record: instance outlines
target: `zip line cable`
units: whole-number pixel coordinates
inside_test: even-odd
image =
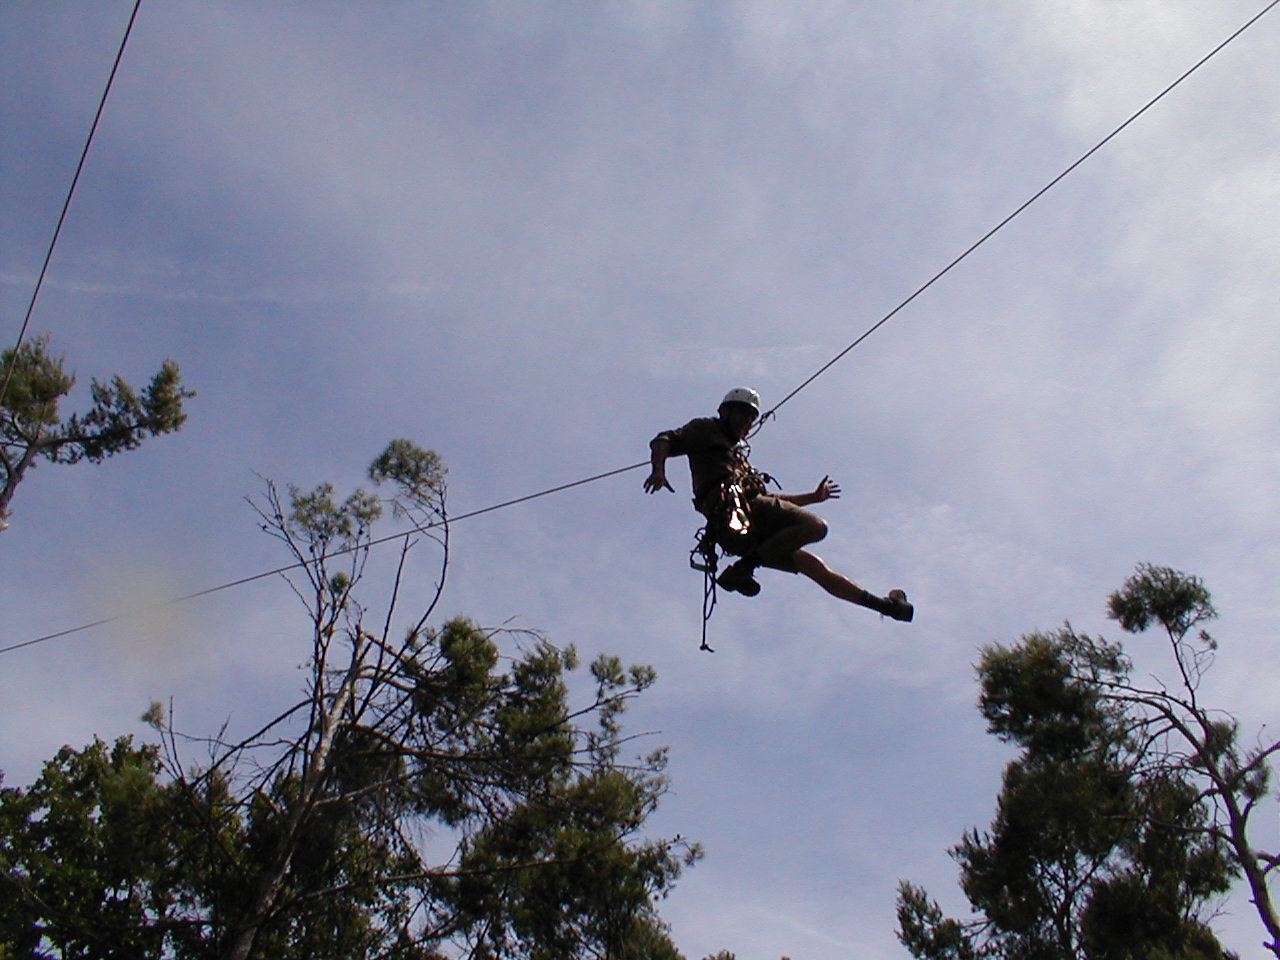
[[[753,434],[775,415],[776,411],[884,325],[1013,220],[1133,123],[1276,6],[1280,0],[1272,0],[1266,6],[1122,123],[922,285],[761,416]],[[127,612],[19,643],[0,648],[0,655],[212,594],[307,566],[314,561],[304,561],[263,572],[175,598],[141,609]],[[647,466],[648,460],[637,463],[499,503],[419,528],[372,540],[368,543],[325,555],[320,560],[375,546],[440,526],[444,523],[466,519],[553,494]]]
[[[87,137],[40,270],[16,341],[13,348],[13,361],[9,366],[3,383],[0,387],[0,404],[4,400],[17,364],[18,352],[25,338],[33,312],[63,226],[65,221],[90,149],[127,44],[141,5],[142,0],[135,0],[135,2]]]
[[[409,530],[371,540],[367,543],[327,553],[316,559],[293,563],[164,601],[30,640],[0,648],[2,654],[162,609],[229,589],[305,567],[323,560],[348,554],[460,521],[584,485],[648,465],[647,460],[634,464],[485,507]]]
[[[912,293],[861,335],[805,380],[759,418],[756,431],[786,403],[834,365],[942,278],[1039,199],[1154,106],[1173,90],[1275,7],[1280,0],[1272,0],[1264,8],[1224,40],[1069,166]]]

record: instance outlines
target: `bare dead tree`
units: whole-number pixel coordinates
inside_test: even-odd
[[[167,730],[169,769],[192,797],[224,795],[243,825],[235,841],[223,842],[222,957],[233,960],[271,953],[274,944],[323,934],[328,956],[426,957],[431,944],[470,942],[482,956],[519,956],[532,943],[559,948],[565,957],[612,951],[632,937],[661,930],[651,903],[700,852],[682,840],[646,841],[638,833],[666,787],[662,750],[624,764],[620,713],[655,678],[651,670],[602,656],[591,665],[592,689],[582,705],[572,706],[566,674],[578,665],[574,648],[558,649],[533,632],[514,636],[517,653],[505,664],[494,633],[458,619],[437,628],[429,625],[443,591],[449,547],[443,468],[436,455],[395,440],[370,468],[370,479],[394,492],[387,501],[361,489],[339,502],[329,484],[307,491],[290,487],[287,498],[270,482],[257,509],[264,531],[282,542],[300,566],[289,585],[308,613],[310,650],[302,696],[249,736],[232,742],[223,733],[205,740],[209,760],[195,772],[183,771],[177,735]],[[373,527],[389,505],[396,520],[410,522],[377,603],[370,600]],[[433,585],[423,591],[418,571],[426,546],[437,567]]]

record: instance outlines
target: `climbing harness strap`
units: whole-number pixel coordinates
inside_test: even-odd
[[[716,653],[707,642],[707,624],[716,608],[716,568],[719,563],[719,548],[716,542],[716,531],[713,520],[708,520],[707,525],[700,527],[694,539],[694,548],[689,551],[689,566],[703,575],[703,640],[698,649],[705,650],[709,653]]]
[[[717,596],[717,585],[714,571],[705,571],[704,576],[704,591],[702,613],[702,630],[699,650],[713,653],[716,651],[707,643],[707,626],[715,607]]]
[[[699,650],[715,652],[707,641],[708,624],[717,602],[717,569],[720,556],[725,553],[724,544],[742,544],[733,551],[745,553],[751,529],[749,499],[741,485],[726,481],[717,493],[716,502],[702,504],[708,518],[706,524],[696,532],[694,546],[690,552],[690,567],[704,574],[701,641]]]
[[[716,578],[719,554],[714,531],[714,520],[709,520],[707,524],[696,532],[695,545],[690,553],[690,568],[704,573],[704,589],[702,611],[701,651],[715,652],[707,642],[707,626],[716,603]]]
[[[707,642],[708,624],[717,602],[717,584],[716,579],[719,557],[727,552],[746,553],[751,529],[750,500],[764,493],[770,483],[777,485],[775,478],[751,466],[748,460],[750,448],[744,441],[734,449],[730,474],[724,481],[694,500],[695,509],[707,517],[707,523],[696,532],[694,546],[690,553],[690,567],[704,574],[701,651],[716,652]]]

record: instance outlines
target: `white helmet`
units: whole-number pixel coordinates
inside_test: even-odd
[[[751,407],[757,417],[760,413],[760,396],[754,388],[739,387],[731,390],[727,393],[721,403],[721,407],[730,403],[740,403]]]

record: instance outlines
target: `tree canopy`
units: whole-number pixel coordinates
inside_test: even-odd
[[[683,840],[645,838],[644,824],[666,790],[663,749],[632,757],[621,719],[628,703],[655,682],[652,670],[600,655],[580,681],[578,655],[535,634],[502,634],[460,618],[429,624],[444,578],[418,607],[402,596],[409,566],[432,540],[441,576],[447,551],[444,470],[435,454],[397,440],[373,463],[370,478],[393,489],[385,499],[361,489],[341,499],[328,484],[282,497],[272,484],[258,509],[265,529],[307,563],[292,585],[307,614],[305,692],[247,738],[198,737],[207,756],[193,765],[181,753],[193,741],[169,727],[159,704],[148,711],[162,744],[137,746],[127,739],[59,752],[32,788],[0,790],[0,953],[85,958],[181,958],[310,957],[433,960],[447,956],[541,960],[599,957],[679,960],[656,911],[656,902],[701,851]],[[379,591],[366,569],[374,529],[386,502],[416,529],[401,541],[398,564]]]
[[[137,448],[145,438],[175,431],[185,422],[184,400],[195,395],[182,387],[178,364],[167,359],[141,394],[118,375],[107,382],[93,380],[90,389],[92,405],[88,411],[63,418],[59,406],[75,385],[76,376],[66,371],[64,358],[49,354],[47,336],[40,336],[0,353],[0,510],[0,530],[9,512],[9,505],[20,482],[39,460],[67,464],[85,460],[97,462],[120,452]]]
[[[1178,680],[1172,684],[1138,682],[1121,645],[1081,634],[1070,627],[1025,636],[1015,646],[987,646],[979,660],[980,708],[992,734],[1019,749],[1005,769],[995,817],[988,829],[969,831],[951,852],[960,867],[960,885],[975,914],[967,920],[948,918],[922,888],[902,882],[898,902],[899,938],[914,956],[926,960],[1125,958],[1204,960],[1229,956],[1207,925],[1212,903],[1243,875],[1274,954],[1280,956],[1275,913],[1266,883],[1278,859],[1253,848],[1249,840],[1249,818],[1268,789],[1269,759],[1280,743],[1245,751],[1239,746],[1236,721],[1201,702],[1200,685],[1218,647],[1202,626],[1216,615],[1208,591],[1197,577],[1145,563],[1109,600],[1109,614],[1129,633],[1162,627]]]

